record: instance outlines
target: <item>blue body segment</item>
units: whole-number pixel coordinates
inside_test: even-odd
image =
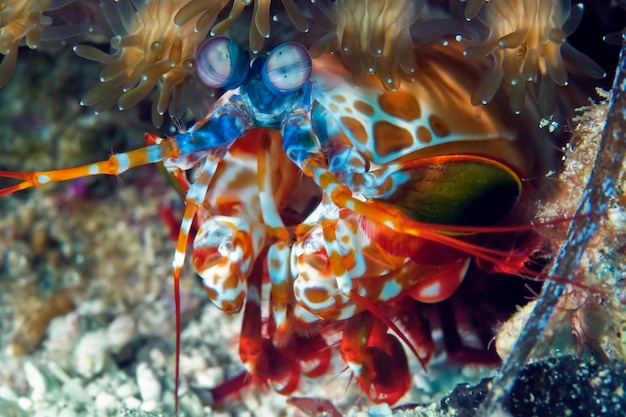
[[[203,124],[199,124],[197,128],[192,129],[188,132],[176,134],[175,139],[179,146],[181,154],[185,155],[228,146],[254,126],[253,116],[239,100],[233,99],[231,102],[217,106],[213,115]]]
[[[263,76],[265,57],[259,57],[253,61],[251,68],[246,79],[239,89],[239,94],[243,103],[249,110],[253,117],[256,126],[278,129],[285,118],[292,112],[297,109],[307,105],[310,101],[311,89],[310,81],[306,82],[301,88],[289,93],[279,93],[273,86],[268,86]]]

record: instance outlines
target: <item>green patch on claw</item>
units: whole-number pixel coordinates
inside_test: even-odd
[[[521,191],[521,180],[514,170],[503,163],[490,157],[467,154],[455,154],[420,158],[406,165],[402,171],[410,177],[396,192],[384,201],[400,210],[409,217],[417,221],[434,224],[466,226],[491,226],[501,221],[510,211],[519,198]]]

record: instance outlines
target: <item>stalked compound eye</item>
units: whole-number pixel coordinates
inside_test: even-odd
[[[233,89],[241,85],[247,75],[249,68],[249,58],[248,53],[241,48],[237,43],[226,37],[219,37],[210,38],[199,48],[196,57],[196,73],[201,82],[210,87],[217,88]]]
[[[268,56],[265,62],[262,74],[263,79],[268,88],[277,94],[288,94],[294,92],[307,83],[310,79],[312,68],[311,58],[306,48],[297,43],[284,43],[275,48]]]

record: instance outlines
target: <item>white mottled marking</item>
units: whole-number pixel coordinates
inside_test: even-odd
[[[441,289],[441,285],[438,281],[429,286],[425,287],[420,291],[420,295],[426,298],[431,298],[438,297]]]
[[[183,252],[175,251],[175,254],[173,263],[173,267],[176,268],[180,268],[184,265],[184,261],[185,255]]]
[[[182,222],[181,223],[181,230],[185,231],[189,231],[191,226],[192,219],[190,218],[183,218]]]
[[[117,154],[119,155],[114,155],[114,158],[118,161],[118,165],[119,167],[117,171],[119,173],[121,173],[129,169],[130,165],[130,161],[127,155],[123,154]]]

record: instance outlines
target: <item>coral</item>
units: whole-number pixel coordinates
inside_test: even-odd
[[[553,320],[566,323],[561,327],[567,330],[570,326],[577,354],[585,345],[599,356],[623,362],[626,358],[626,315],[623,308],[626,271],[626,253],[624,244],[626,237],[624,223],[626,216],[623,203],[626,199],[626,185],[623,172],[608,212],[603,218],[597,220],[598,230],[588,242],[587,247],[581,258],[576,283],[584,286],[569,285],[559,304],[560,310],[555,313]],[[538,205],[540,209],[538,215],[540,221],[558,218],[564,214],[573,216],[575,208],[572,203],[582,199],[585,185],[595,169],[594,164],[610,110],[609,105],[612,93],[598,89],[599,103],[591,101],[589,105],[577,109],[579,115],[573,120],[576,124],[573,139],[564,149],[564,167],[559,176],[559,186],[550,200]],[[605,242],[616,242],[613,250],[608,249]],[[608,178],[608,172],[603,176]]]
[[[576,50],[566,42],[568,37],[577,27],[584,11],[581,3],[570,8],[569,1],[535,0],[491,0],[481,11],[477,18],[488,28],[488,36],[484,39],[476,42],[468,47],[464,53],[469,57],[477,59],[487,56],[492,57],[493,65],[482,81],[472,99],[474,105],[490,101],[504,80],[510,92],[512,108],[517,112],[521,111],[526,95],[526,84],[531,82],[540,84],[539,103],[543,114],[547,116],[552,114],[556,105],[556,86],[565,86],[568,82],[568,76],[563,57],[567,57],[570,65],[592,78],[602,78],[605,74],[603,70],[589,58]],[[473,6],[475,2],[468,2],[468,7]]]
[[[249,47],[253,53],[259,52],[263,47],[265,40],[270,37],[270,12],[271,0],[233,0],[230,11],[227,17],[216,22],[219,13],[225,9],[230,2],[229,0],[218,0],[211,2],[204,0],[192,0],[187,5],[177,12],[174,21],[179,27],[186,24],[193,18],[199,15],[195,27],[196,31],[204,31],[211,27],[211,36],[224,34],[240,16],[245,8],[254,3],[252,20],[249,25]],[[298,30],[306,33],[309,29],[307,20],[293,0],[282,0],[282,4],[290,20]],[[277,20],[276,15],[271,18]]]
[[[422,0],[415,1],[409,0],[396,1],[392,0],[365,0],[361,2],[346,0],[338,0],[331,4],[317,3],[332,23],[333,30],[316,44],[313,55],[318,55],[326,51],[337,51],[351,71],[356,75],[375,74],[389,91],[397,89],[402,79],[410,79],[417,68],[410,28],[416,21],[424,5]]]
[[[115,35],[111,38],[110,45],[112,53],[107,54],[92,46],[79,45],[74,48],[77,55],[106,65],[100,73],[100,83],[88,91],[83,98],[81,104],[94,107],[97,113],[117,104],[118,108],[122,110],[133,106],[143,99],[155,88],[159,90],[157,99],[153,102],[152,113],[153,124],[160,126],[164,112],[169,109],[171,113],[176,110],[183,85],[194,71],[196,49],[205,39],[208,33],[208,28],[199,31],[195,30],[197,19],[190,19],[179,27],[175,25],[174,17],[186,4],[186,0],[169,0],[163,1],[149,0],[132,2],[128,0],[103,0],[101,6]]]
[[[90,31],[89,25],[81,24],[52,26],[53,19],[43,13],[63,7],[74,0],[7,0],[0,3],[0,54],[4,55],[0,68],[0,87],[2,87],[14,72],[17,60],[19,44],[24,41],[29,48],[36,49],[40,47],[42,43],[64,40],[86,31]]]

